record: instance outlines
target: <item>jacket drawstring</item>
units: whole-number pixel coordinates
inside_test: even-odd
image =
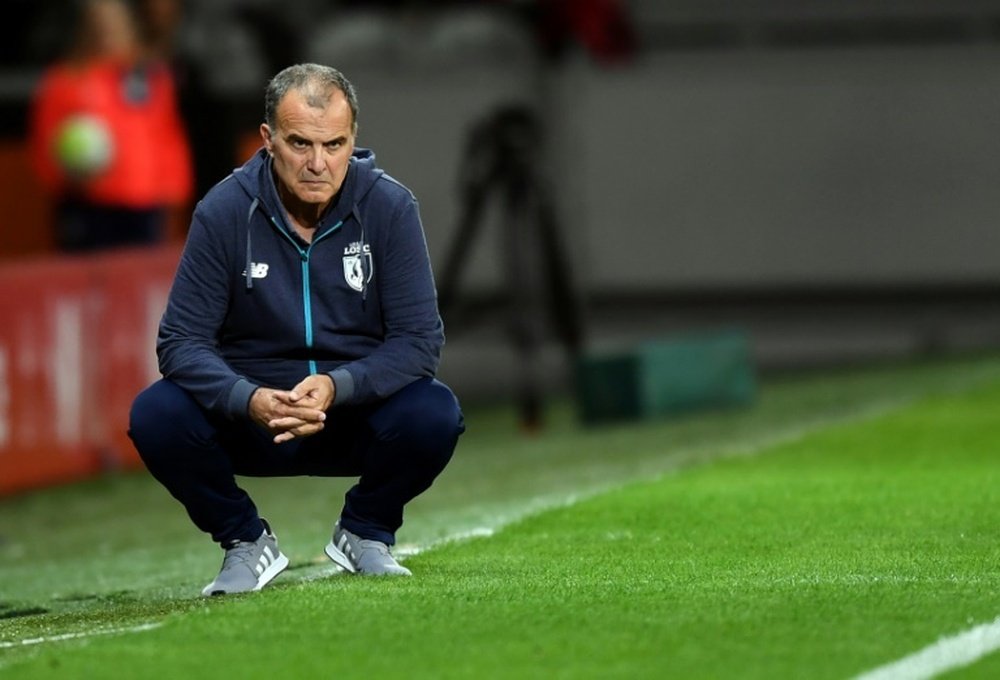
[[[360,250],[359,255],[361,271],[361,290],[363,308],[367,298],[367,291],[369,274],[366,270],[365,243],[365,225],[361,218],[357,204],[355,203],[352,208],[352,214],[354,218],[360,226]]]
[[[253,286],[252,279],[252,266],[251,243],[251,221],[253,214],[259,205],[259,198],[255,197],[252,202],[248,211],[247,218],[246,264],[245,274],[246,290],[252,290]]]

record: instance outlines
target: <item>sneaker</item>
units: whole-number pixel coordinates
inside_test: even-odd
[[[288,559],[278,548],[276,537],[272,532],[267,522],[262,519],[264,530],[259,538],[252,542],[234,540],[227,546],[222,567],[218,576],[201,591],[203,596],[220,595],[260,590],[276,576],[288,566]]]
[[[412,575],[410,570],[400,565],[391,554],[387,545],[377,540],[363,539],[348,530],[341,528],[338,520],[335,526],[332,540],[324,550],[331,560],[348,572],[366,575],[395,575],[408,576]]]

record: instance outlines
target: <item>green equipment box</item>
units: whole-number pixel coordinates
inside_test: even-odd
[[[746,333],[738,331],[683,335],[675,338],[647,342],[625,351],[584,355],[577,361],[576,372],[577,397],[581,418],[585,423],[646,418],[710,408],[720,408],[744,405],[752,401],[757,389],[749,339]]]

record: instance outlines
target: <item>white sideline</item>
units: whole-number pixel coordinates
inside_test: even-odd
[[[415,544],[405,544],[397,546],[392,553],[402,562],[407,558],[433,549],[446,544],[466,540],[473,538],[491,536],[495,533],[496,529],[488,527],[478,527],[465,531],[458,532],[423,546]]]
[[[107,628],[48,636],[24,639],[17,641],[0,641],[0,649],[3,649],[76,639],[96,636],[143,632],[160,627],[162,623],[152,622],[124,628]]]
[[[914,653],[856,676],[854,680],[926,680],[942,673],[966,666],[1000,649],[1000,616],[991,622],[979,625],[949,637],[943,637],[932,644]]]

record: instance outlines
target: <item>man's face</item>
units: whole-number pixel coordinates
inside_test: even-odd
[[[298,90],[290,90],[276,108],[276,129],[272,130],[264,123],[260,129],[266,148],[271,155],[278,182],[279,194],[292,214],[307,212],[318,217],[338,192],[346,176],[350,157],[354,148],[353,122],[350,107],[343,93],[336,90],[324,108],[312,107]]]

